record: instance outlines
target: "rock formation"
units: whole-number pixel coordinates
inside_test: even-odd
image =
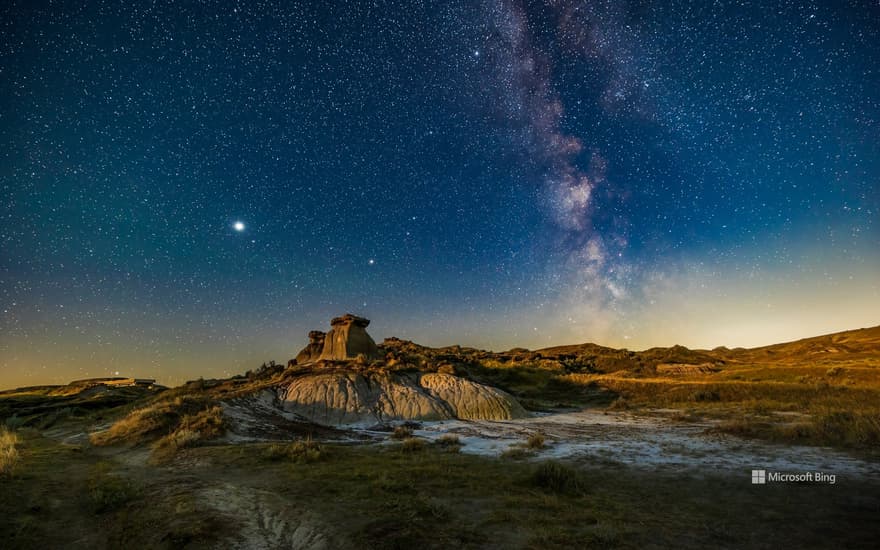
[[[414,372],[416,366],[402,363],[392,352],[393,365],[403,365],[408,368],[391,371],[388,364],[345,364],[332,362],[353,360],[361,356],[370,361],[383,358],[378,347],[365,330],[370,320],[347,313],[330,321],[332,328],[328,333],[313,331],[309,333],[309,343],[296,357],[296,365],[307,365],[327,361],[315,370],[307,368],[275,389],[280,404],[284,411],[323,425],[372,424],[403,420],[441,420],[445,419],[504,420],[527,416],[526,412],[512,396],[501,390],[457,376],[455,366],[447,361],[435,365],[436,372]],[[409,342],[392,339],[393,347],[412,351],[427,350]]]
[[[298,353],[295,359],[297,365],[315,361],[319,359],[322,353],[326,336],[324,332],[320,331],[311,331],[309,334],[309,344],[302,350]]]
[[[361,355],[368,359],[376,359],[380,357],[378,349],[374,341],[365,330],[370,323],[368,319],[350,314],[346,314],[341,317],[334,318],[331,322],[332,327],[325,337],[323,350],[319,359],[324,360],[344,360],[353,359]]]
[[[348,360],[355,359],[361,355],[370,360],[381,358],[377,345],[365,330],[369,324],[369,320],[349,313],[331,320],[332,329],[327,333],[313,331],[309,333],[310,342],[296,357],[297,364],[303,364],[323,360]]]
[[[324,425],[371,424],[402,420],[439,420],[456,418],[470,420],[505,420],[527,416],[526,412],[516,400],[504,391],[455,376],[436,373],[404,373],[381,372],[358,373],[334,371],[298,377],[286,386],[278,388],[278,395],[283,409]]]

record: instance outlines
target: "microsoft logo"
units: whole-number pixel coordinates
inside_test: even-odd
[[[751,478],[752,484],[766,484],[766,470],[752,470]]]

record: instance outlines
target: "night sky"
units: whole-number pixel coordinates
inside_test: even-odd
[[[308,329],[329,329],[329,318],[349,311],[368,317],[375,340],[393,335],[433,346],[459,344],[497,350],[585,342],[640,349],[656,345],[754,346],[880,323],[880,4],[876,1],[545,1],[355,2],[47,2],[7,1],[0,10],[0,145],[0,388],[115,374],[156,378],[165,383],[243,372],[271,359],[285,362],[305,344]]]

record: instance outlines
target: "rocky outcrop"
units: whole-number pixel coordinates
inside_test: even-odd
[[[403,420],[439,420],[456,418],[476,420],[505,420],[527,416],[526,412],[512,396],[498,389],[448,374],[380,372],[367,373],[341,372],[317,373],[298,377],[284,387],[279,388],[279,396],[283,409],[323,425],[370,424]]]
[[[320,360],[347,360],[356,358],[361,354],[367,359],[376,359],[380,357],[378,349],[374,341],[365,330],[370,323],[368,319],[349,314],[332,319],[331,324],[332,328],[325,336],[323,350],[320,356]]]
[[[321,331],[311,331],[309,334],[309,344],[298,353],[295,359],[297,365],[315,361],[319,359],[323,350],[326,334]]]

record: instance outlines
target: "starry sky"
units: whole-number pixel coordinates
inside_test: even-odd
[[[375,340],[393,335],[433,346],[459,344],[497,350],[586,342],[638,349],[657,345],[754,346],[880,323],[880,3],[873,1],[625,1],[551,0],[151,2],[12,0],[0,6],[0,314],[0,388],[117,374],[156,378],[165,383],[240,373],[269,360],[286,361],[306,343],[308,329],[328,329],[330,317],[350,311],[368,317]]]

